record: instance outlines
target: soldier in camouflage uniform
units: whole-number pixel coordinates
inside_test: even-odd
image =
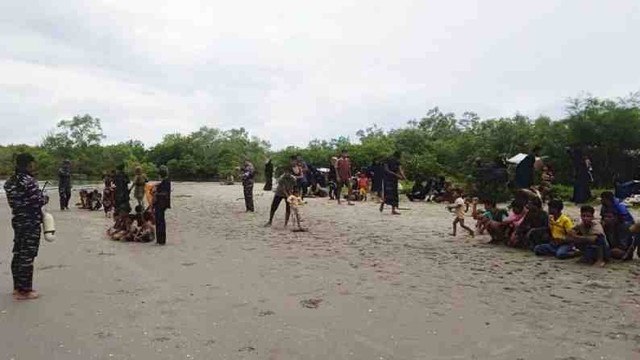
[[[244,192],[244,197],[246,209],[246,212],[254,212],[253,191],[255,170],[254,166],[247,157],[241,170],[242,176],[241,174],[243,188]]]
[[[69,210],[69,203],[71,195],[71,164],[70,160],[64,160],[61,168],[59,169],[58,174],[59,180],[58,184],[60,207],[61,210]]]
[[[14,285],[14,298],[21,300],[34,299],[39,296],[32,288],[33,267],[34,260],[37,255],[40,241],[42,217],[42,207],[49,201],[39,188],[36,180],[33,176],[35,169],[35,159],[27,153],[16,156],[16,173],[6,181],[4,187],[9,205],[12,210],[12,226],[14,230],[14,239],[13,256],[11,267]]]

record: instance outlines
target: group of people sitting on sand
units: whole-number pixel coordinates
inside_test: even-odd
[[[635,224],[634,219],[626,207],[612,192],[606,191],[600,195],[601,203],[598,222],[596,218],[596,209],[590,205],[580,206],[580,219],[576,223],[563,212],[564,205],[561,200],[553,199],[548,202],[546,212],[543,206],[543,200],[540,194],[527,190],[518,190],[508,209],[499,208],[494,200],[482,200],[482,209],[477,198],[468,198],[459,190],[455,190],[454,195],[456,199],[447,208],[455,213],[452,236],[456,234],[458,224],[471,235],[487,233],[491,238],[491,243],[529,250],[540,256],[554,256],[560,259],[579,257],[581,262],[604,266],[609,259],[632,260],[635,250],[640,258],[640,224]],[[469,211],[475,222],[475,230],[464,224],[465,213]]]
[[[129,187],[130,180],[124,171],[124,165],[120,165],[117,170],[105,175],[103,195],[105,216],[113,216],[114,224],[107,231],[107,235],[114,241],[150,242],[156,240],[162,245],[166,242],[166,226],[164,218],[164,211],[170,207],[170,195],[171,187],[168,178],[168,170],[165,166],[161,166],[158,172],[161,178],[159,183],[150,184],[146,175],[139,166],[135,168],[133,182]],[[137,204],[134,209],[135,213],[131,215],[130,196],[132,190]]]
[[[103,195],[96,189],[81,189],[79,192],[80,201],[76,205],[78,208],[83,209],[95,211],[101,209],[103,205]]]
[[[123,207],[114,215],[114,224],[107,230],[107,234],[113,241],[134,242],[150,242],[155,240],[155,220],[153,214],[150,208],[144,209],[142,205],[135,206],[135,214],[130,214],[128,210]]]

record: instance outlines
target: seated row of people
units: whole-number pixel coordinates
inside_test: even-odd
[[[425,200],[429,202],[433,201],[438,203],[443,202],[451,202],[455,200],[453,196],[453,188],[452,183],[445,181],[445,177],[441,176],[438,178],[429,178],[426,180],[419,178],[415,181],[411,191],[406,194],[410,201],[414,201],[418,200],[423,201]]]
[[[80,201],[76,205],[79,209],[95,210],[99,210],[102,206],[102,195],[97,189],[91,190],[82,189],[79,191]]]
[[[484,211],[479,211],[474,200],[473,216],[477,221],[477,227],[480,232],[488,231],[492,243],[503,243],[509,246],[529,249],[539,256],[548,255],[563,259],[581,255],[581,261],[603,267],[608,259],[632,260],[635,250],[640,258],[640,224],[634,224],[634,220],[626,207],[609,192],[603,192],[601,196],[602,205],[599,222],[595,220],[595,209],[589,205],[581,206],[580,211],[580,221],[576,226],[568,215],[563,213],[563,203],[559,200],[553,200],[548,203],[548,213],[543,210],[541,200],[537,197],[530,198],[525,202],[520,199],[515,200],[511,205],[511,212],[497,208],[495,202],[484,201]]]
[[[125,209],[119,209],[116,215],[114,215],[114,223],[112,227],[107,230],[107,234],[113,241],[134,242],[150,242],[155,240],[155,222],[153,214],[150,208],[145,210],[139,205],[135,207],[136,214],[131,214]]]

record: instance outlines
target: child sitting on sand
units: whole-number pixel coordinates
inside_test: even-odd
[[[527,212],[525,205],[519,201],[513,201],[511,204],[511,210],[507,218],[503,220],[502,224],[505,228],[505,235],[508,243],[515,242],[514,236],[518,227],[522,222]]]
[[[516,247],[533,249],[537,245],[549,242],[549,222],[548,215],[542,208],[542,200],[536,197],[529,200],[526,206],[527,208],[527,213],[522,221],[515,231],[511,242],[510,245]]]
[[[292,194],[288,196],[287,201],[293,213],[295,223],[297,223],[297,229],[294,229],[294,231],[305,231],[301,226],[300,207],[303,206],[304,202],[300,196],[298,191],[299,190],[295,189]]]
[[[143,223],[139,225],[136,232],[133,237],[133,242],[151,242],[155,240],[155,227],[152,213],[149,211],[145,211],[142,215]]]
[[[598,223],[594,221],[594,216],[595,210],[592,206],[586,205],[581,207],[580,211],[581,223],[574,227],[568,237],[569,241],[574,242],[579,249],[584,253],[579,262],[594,264],[594,266],[605,267],[605,261],[610,255],[610,250],[602,226]]]
[[[457,230],[457,224],[460,224],[461,227],[469,232],[470,236],[474,237],[474,231],[468,227],[464,224],[464,220],[465,212],[468,211],[469,205],[460,191],[456,189],[451,193],[456,200],[451,204],[446,207],[450,212],[454,209],[455,216],[452,224],[453,228],[452,236],[456,236]]]
[[[562,213],[563,208],[563,204],[561,200],[551,200],[548,205],[549,219],[550,242],[546,244],[540,244],[534,247],[534,253],[539,256],[552,255],[559,259],[566,259],[572,257],[574,254],[574,247],[573,243],[569,242],[567,238],[574,227],[572,220],[566,215]]]
[[[122,208],[118,210],[118,214],[114,216],[115,220],[114,224],[111,228],[107,230],[107,235],[109,235],[112,240],[117,241],[125,240],[131,232],[131,228],[134,220],[130,215],[127,210]]]

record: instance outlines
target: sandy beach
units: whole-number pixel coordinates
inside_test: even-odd
[[[364,359],[640,359],[640,259],[629,263],[611,263],[603,269],[547,258],[536,258],[532,253],[485,244],[488,238],[449,237],[452,216],[440,205],[402,201],[403,215],[380,214],[374,202],[338,205],[326,199],[309,199],[302,212],[309,231],[299,234],[283,228],[284,206],[279,209],[273,228],[264,228],[273,194],[256,184],[256,214],[245,214],[241,185],[227,186],[208,183],[174,183],[173,208],[167,212],[168,244],[164,248],[154,244],[118,243],[107,239],[104,232],[111,223],[101,211],[58,212],[56,193],[49,207],[56,219],[58,241],[41,245],[34,281],[43,298],[28,302],[13,301],[10,268],[12,237],[9,210],[4,196],[0,200],[2,250],[0,257],[0,359],[47,359]],[[577,208],[568,208],[568,214],[577,219]]]

